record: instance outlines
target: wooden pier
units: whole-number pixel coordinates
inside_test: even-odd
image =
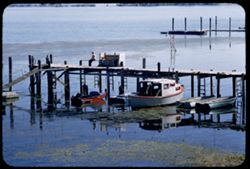
[[[231,32],[245,32],[245,27],[238,27],[238,29],[232,29],[232,20],[229,16],[228,29],[222,28],[224,29],[218,29],[218,20],[217,16],[215,16],[214,29],[212,29],[212,19],[210,16],[209,21],[208,27],[207,29],[203,29],[203,19],[204,18],[200,17],[200,28],[196,30],[187,30],[187,19],[185,16],[184,21],[184,30],[176,30],[175,25],[175,18],[172,18],[172,30],[168,31],[159,32],[162,34],[171,35],[198,35],[200,36],[207,35],[207,32],[209,32],[209,37],[211,37],[211,32],[215,32],[215,35],[217,35],[217,32],[227,32],[229,33],[229,37],[231,37]]]
[[[79,76],[79,92],[83,93],[82,85],[83,79],[82,75],[90,75],[96,77],[97,85],[101,93],[103,90],[102,85],[103,83],[102,76],[106,76],[107,92],[107,98],[110,99],[110,86],[114,87],[114,81],[111,81],[111,77],[116,76],[121,77],[119,89],[124,92],[124,88],[127,84],[127,80],[125,80],[127,77],[136,78],[137,86],[140,78],[171,78],[179,81],[180,78],[189,76],[191,84],[191,97],[195,97],[195,76],[197,79],[197,96],[206,95],[206,89],[207,88],[202,81],[209,77],[210,83],[209,90],[210,88],[210,95],[214,95],[214,80],[216,80],[216,96],[221,98],[221,79],[228,78],[232,78],[232,96],[238,96],[242,98],[243,109],[245,106],[245,86],[246,76],[244,72],[239,72],[234,70],[230,71],[202,70],[196,70],[192,69],[188,70],[176,69],[162,69],[160,62],[156,63],[157,67],[154,69],[150,69],[146,68],[146,59],[143,57],[142,64],[142,68],[118,67],[103,67],[83,65],[81,61],[76,65],[68,64],[66,60],[63,64],[57,64],[53,63],[52,55],[46,57],[46,63],[42,64],[40,60],[36,63],[34,63],[34,57],[29,55],[29,72],[14,80],[13,81],[11,73],[9,83],[2,86],[2,89],[11,89],[11,87],[28,78],[30,79],[30,84],[29,89],[31,98],[36,100],[36,106],[37,111],[42,111],[42,91],[41,93],[42,84],[41,75],[47,74],[47,83],[48,101],[47,99],[48,110],[52,111],[56,109],[56,100],[57,102],[56,88],[57,82],[61,83],[64,87],[64,104],[66,108],[70,108],[71,87],[77,87],[70,85],[70,76],[74,75]],[[10,58],[9,66],[12,68],[12,62]],[[84,85],[89,85],[85,78]],[[63,76],[64,80],[60,80]],[[31,103],[35,103],[33,99]],[[32,109],[34,109],[33,105]]]

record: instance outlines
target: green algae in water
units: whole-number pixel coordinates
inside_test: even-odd
[[[40,165],[43,162],[49,166],[54,163],[58,164],[60,166],[118,166],[121,164],[136,164],[141,163],[141,164],[150,162],[153,164],[157,164],[161,166],[234,166],[240,165],[245,159],[244,155],[229,153],[211,149],[183,144],[166,143],[154,141],[136,141],[114,140],[104,140],[103,142],[94,148],[90,149],[90,145],[86,144],[79,144],[72,146],[61,148],[52,148],[42,149],[32,152],[18,152],[14,155],[14,159],[38,161]],[[49,161],[42,161],[46,159]]]

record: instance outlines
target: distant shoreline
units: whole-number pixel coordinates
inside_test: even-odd
[[[147,7],[166,6],[197,6],[202,5],[217,6],[223,4],[221,3],[103,3],[99,4],[93,3],[74,3],[70,4],[60,3],[52,3],[54,4],[45,3],[41,4],[37,3],[18,3],[16,4],[11,4],[7,7],[100,7],[98,6],[107,7],[143,7]]]

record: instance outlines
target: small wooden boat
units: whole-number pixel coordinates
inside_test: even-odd
[[[207,101],[212,99],[216,97],[213,96],[204,96],[200,97],[194,97],[185,99],[181,99],[181,100],[176,102],[177,109],[178,108],[190,109],[195,108],[196,103],[201,101],[205,101],[205,100]]]
[[[114,96],[109,98],[108,104],[111,105],[125,105],[126,101],[126,96],[124,95],[117,95],[119,96]]]
[[[88,96],[83,96],[80,94],[79,93],[72,97],[71,100],[71,105],[76,107],[80,107],[87,104],[94,104],[103,103],[104,100],[102,100],[106,97],[106,93],[100,94],[100,93],[95,91],[91,91]]]
[[[134,108],[150,107],[174,104],[178,101],[183,97],[184,90],[184,86],[180,84],[176,83],[176,81],[171,79],[163,79],[157,78],[159,79],[146,79],[141,81],[139,85],[139,92],[137,93],[132,93],[128,94],[128,102],[131,107]]]
[[[214,109],[223,107],[230,106],[234,105],[236,101],[236,97],[232,96],[226,96],[224,97],[214,98],[210,100],[204,100],[197,103],[196,102],[195,109],[195,110],[199,112],[201,111]]]

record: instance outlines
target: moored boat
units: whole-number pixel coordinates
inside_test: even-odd
[[[226,96],[224,97],[214,98],[208,101],[204,100],[206,101],[201,101],[198,103],[196,103],[195,108],[196,111],[201,111],[214,109],[223,107],[230,106],[234,105],[236,101],[236,97],[232,96]]]
[[[128,101],[129,105],[133,108],[138,108],[147,107],[160,106],[164,105],[175,104],[177,100],[178,102],[183,96],[184,90],[184,86],[176,82],[175,80],[163,78],[161,78],[156,79],[146,79],[139,82],[139,92],[137,93],[132,93],[128,94]]]
[[[101,93],[94,91],[92,91],[88,94],[90,95],[84,96],[79,93],[75,95],[77,96],[73,96],[71,99],[71,104],[72,106],[81,107],[83,105],[90,104],[94,104],[103,103],[103,99],[104,99],[106,95],[105,91],[103,94],[99,94]]]
[[[182,99],[181,100],[176,102],[177,109],[178,108],[190,109],[195,108],[196,103],[200,102],[201,101],[205,101],[205,100],[207,101],[212,99],[216,97],[213,96],[204,96],[200,97],[194,97],[190,98]]]

